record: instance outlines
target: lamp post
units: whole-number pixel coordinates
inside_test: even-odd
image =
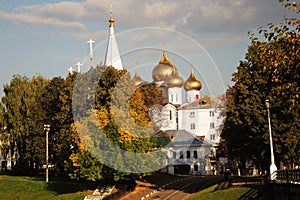
[[[49,124],[45,124],[44,127],[44,131],[46,131],[46,182],[47,182],[49,181],[48,176],[48,134],[50,130],[50,126]]]
[[[273,147],[272,135],[271,126],[270,116],[270,112],[269,107],[270,109],[270,103],[268,99],[266,101],[265,99],[266,108],[267,106],[268,118],[269,133],[270,141],[271,158],[270,171],[270,180],[275,180],[276,178],[276,174],[277,168],[275,164],[275,160],[274,156]]]

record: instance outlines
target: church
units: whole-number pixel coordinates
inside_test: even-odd
[[[224,97],[209,96],[205,99],[200,97],[200,92],[203,84],[195,76],[193,67],[191,67],[190,75],[185,79],[180,76],[177,67],[168,59],[166,50],[163,50],[162,55],[157,65],[152,68],[152,80],[162,94],[163,101],[163,105],[151,108],[149,114],[155,127],[158,127],[158,130],[154,131],[153,137],[166,137],[170,138],[170,142],[164,147],[168,152],[167,167],[161,170],[171,174],[193,174],[212,175],[220,171],[220,166],[217,166],[216,149],[220,139],[220,132],[225,118]],[[123,70],[122,62],[118,47],[114,29],[114,24],[115,20],[112,15],[112,11],[110,11],[109,26],[109,35],[104,65],[113,67],[119,70]],[[132,79],[137,88],[145,82],[139,74],[137,69]]]

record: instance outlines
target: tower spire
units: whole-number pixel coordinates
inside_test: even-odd
[[[110,17],[108,21],[109,23],[109,35],[108,42],[105,59],[105,65],[108,66],[112,66],[117,69],[119,70],[123,70],[122,62],[121,59],[118,47],[117,42],[114,31],[114,23],[115,21],[112,15],[112,5],[110,5]]]

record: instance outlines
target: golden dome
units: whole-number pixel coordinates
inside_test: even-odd
[[[137,86],[144,82],[144,80],[139,76],[140,75],[136,73],[135,76],[131,79],[134,83],[136,87]]]
[[[197,79],[196,78],[194,75],[193,70],[192,71],[189,77],[185,82],[184,84],[184,88],[186,91],[193,90],[201,90],[202,86],[201,82]]]
[[[158,65],[156,65],[152,71],[152,77],[155,82],[158,82],[163,81],[169,76],[172,74],[173,70],[177,71],[176,67],[173,65],[171,63],[167,57],[166,54],[165,50],[163,53],[163,55]]]
[[[178,72],[173,71],[173,73],[165,79],[164,84],[169,88],[179,87],[180,89],[183,85],[183,78],[178,75]]]
[[[137,86],[144,82],[146,82],[139,76],[138,71],[138,64],[139,63],[135,62],[136,66],[136,71],[134,76],[131,80],[134,82],[135,86]]]

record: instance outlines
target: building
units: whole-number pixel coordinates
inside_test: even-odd
[[[207,96],[206,98],[201,98],[200,93],[202,86],[201,82],[196,78],[192,69],[189,77],[185,80],[179,75],[177,67],[169,61],[165,50],[161,59],[157,65],[153,68],[152,73],[153,81],[161,92],[163,100],[163,105],[151,109],[150,115],[155,127],[158,127],[156,137],[167,137],[172,138],[166,147],[168,151],[168,167],[164,170],[171,174],[177,173],[192,174],[216,174],[218,170],[217,167],[216,148],[220,139],[220,132],[223,126],[223,122],[225,117],[224,102],[224,98],[220,97]],[[137,69],[132,81],[138,86],[143,83],[143,79],[139,75]]]

